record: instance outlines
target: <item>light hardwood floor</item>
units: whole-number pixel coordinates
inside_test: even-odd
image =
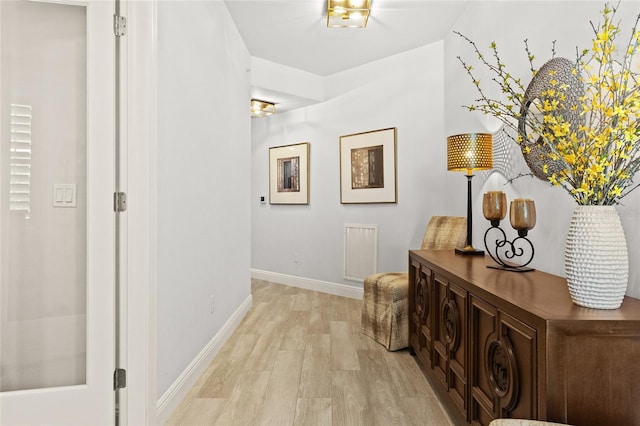
[[[431,388],[408,351],[389,352],[382,346],[360,333],[361,301],[255,280],[252,284],[253,307],[188,395],[172,415],[166,425],[236,425],[245,426],[264,425],[281,426],[304,425],[430,425],[439,426],[452,424],[440,405]]]

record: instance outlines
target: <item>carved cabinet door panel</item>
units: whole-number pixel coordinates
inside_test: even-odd
[[[432,333],[431,334],[432,322],[432,311],[431,307],[432,301],[432,272],[418,262],[412,261],[410,268],[410,284],[409,288],[410,294],[410,344],[413,350],[423,361],[426,365],[430,365],[431,361]]]
[[[498,417],[538,419],[537,393],[537,331],[511,316],[499,311],[499,340],[506,350],[505,355],[508,361],[513,363],[511,373],[514,378],[504,378],[501,389],[506,387],[514,390],[507,389],[505,397],[499,398]],[[499,363],[499,359],[494,359],[494,363]],[[512,356],[507,351],[513,351]],[[499,358],[499,354],[493,358]],[[495,377],[500,378],[499,373]]]
[[[496,410],[495,397],[490,385],[486,367],[486,362],[484,350],[486,340],[497,332],[497,308],[472,295],[470,299],[470,353],[470,371],[469,382],[471,391],[470,418],[473,424],[487,425],[494,419]]]
[[[536,399],[537,391],[536,350],[537,338],[535,329],[528,326],[480,299],[471,296],[470,331],[471,360],[470,373],[471,399],[471,423],[485,425],[495,418],[521,418],[534,419],[538,417]]]
[[[456,405],[466,417],[467,407],[467,395],[468,391],[467,382],[468,373],[467,360],[467,291],[450,282],[447,303],[443,305],[440,312],[442,320],[441,325],[444,329],[443,334],[448,343],[447,347],[449,356],[447,376],[449,389],[452,399]]]
[[[435,298],[437,310],[434,314],[434,324],[433,333],[434,337],[433,366],[436,375],[451,397],[457,407],[466,418],[467,408],[467,353],[467,292],[462,288],[434,273],[434,282]]]
[[[420,263],[410,258],[408,282],[409,306],[409,342],[410,348],[413,354],[417,354],[419,351],[419,313],[417,312],[416,299],[416,289],[419,278]]]
[[[433,344],[433,337],[432,333],[433,321],[433,272],[422,265],[420,270],[419,281],[419,290],[417,295],[419,303],[419,320],[420,356],[428,362],[424,365],[430,365],[431,359],[431,352]]]
[[[434,273],[433,283],[434,285],[434,304],[438,312],[435,316],[433,335],[433,354],[432,367],[435,375],[443,387],[448,390],[447,375],[449,356],[447,330],[447,325],[443,324],[442,309],[448,302],[448,292],[449,284],[446,279]]]

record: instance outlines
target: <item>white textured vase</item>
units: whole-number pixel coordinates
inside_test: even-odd
[[[577,206],[573,213],[566,242],[565,255],[565,267],[567,282],[570,294],[574,303],[581,306],[600,309],[615,309],[619,308],[626,292],[628,281],[628,252],[625,235],[616,209],[612,206]]]

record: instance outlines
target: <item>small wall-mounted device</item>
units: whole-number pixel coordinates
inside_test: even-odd
[[[260,196],[260,203],[262,204],[266,204],[265,196]]]

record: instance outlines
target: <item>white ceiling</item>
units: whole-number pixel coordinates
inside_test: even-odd
[[[326,28],[326,0],[225,0],[226,5],[248,49],[251,56],[299,69],[321,76],[325,76],[434,42],[443,39],[469,1],[455,0],[372,0],[370,17],[366,28]]]
[[[367,28],[326,28],[326,0],[225,0],[228,9],[251,55],[274,62],[324,76],[422,46],[442,39],[469,1],[453,0],[440,1],[430,0],[371,0],[371,14]]]
[[[326,28],[326,0],[225,0],[227,7],[251,55],[323,76],[331,74],[434,42],[442,39],[469,1],[399,0],[372,0],[371,13],[367,28]]]

